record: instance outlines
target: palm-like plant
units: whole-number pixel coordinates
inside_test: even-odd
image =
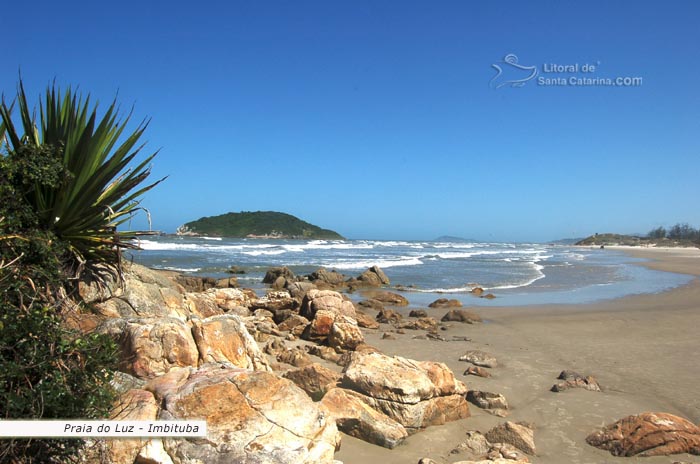
[[[11,116],[12,108],[3,100],[0,106],[0,138],[4,139],[8,156],[37,156],[48,151],[58,158],[66,173],[58,186],[39,184],[24,193],[38,218],[40,227],[47,229],[66,242],[70,253],[69,262],[78,272],[87,264],[105,264],[114,269],[119,265],[122,248],[137,248],[132,239],[147,232],[117,229],[140,210],[140,197],[164,179],[146,185],[144,182],[150,174],[150,162],[157,153],[152,154],[134,167],[129,166],[144,146],[138,142],[149,122],[143,121],[130,135],[122,137],[130,115],[120,122],[115,100],[99,120],[97,114],[97,106],[91,107],[89,94],[84,100],[69,88],[62,97],[55,84],[47,88],[44,101],[39,104],[40,120],[37,125],[35,112],[30,111],[23,85],[20,80],[16,102],[19,108],[20,126],[16,127]]]

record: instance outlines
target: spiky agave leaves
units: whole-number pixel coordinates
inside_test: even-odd
[[[27,195],[27,200],[35,210],[41,226],[51,231],[68,244],[70,255],[67,263],[77,272],[87,264],[114,270],[119,267],[122,248],[136,248],[132,239],[149,232],[119,230],[118,227],[127,221],[140,209],[139,202],[141,196],[163,180],[144,184],[151,172],[150,163],[157,151],[135,166],[130,166],[143,147],[139,142],[149,122],[143,121],[131,134],[123,135],[131,115],[120,121],[115,100],[99,119],[97,113],[97,105],[91,106],[89,95],[84,99],[68,88],[62,96],[55,84],[47,88],[45,97],[39,105],[40,121],[37,125],[36,116],[30,110],[23,85],[20,79],[16,101],[19,108],[20,130],[15,125],[11,116],[12,108],[3,100],[0,110],[9,156],[26,146],[51,147],[60,159],[67,174],[59,186],[37,184]],[[29,150],[37,154],[41,150]]]

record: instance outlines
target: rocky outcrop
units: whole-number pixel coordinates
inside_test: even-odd
[[[561,392],[573,388],[582,388],[591,391],[603,391],[596,379],[592,376],[583,376],[574,371],[564,370],[559,375],[558,379],[563,381],[552,386],[551,391],[556,392]]]
[[[376,315],[376,321],[380,323],[396,323],[400,322],[403,318],[401,314],[392,309],[384,308]]]
[[[370,443],[392,449],[404,441],[408,434],[404,427],[384,414],[374,409],[362,400],[361,395],[351,391],[340,388],[333,388],[326,393],[321,402],[329,412],[331,417],[335,419],[339,429],[345,433]]]
[[[333,270],[330,271],[324,268],[321,268],[307,276],[309,281],[315,284],[319,288],[327,287],[326,288],[336,289],[345,286],[345,281],[346,277],[342,274]]]
[[[469,362],[477,366],[491,368],[497,367],[498,363],[497,359],[492,355],[486,352],[478,350],[469,350],[463,355],[458,359],[461,361]]]
[[[373,408],[387,415],[404,426],[411,434],[422,428],[464,418],[469,416],[469,408],[464,396],[467,390],[463,383],[455,379],[454,374],[443,363],[421,362],[396,356],[391,357],[375,352],[356,352],[351,355],[350,361],[344,372],[342,386],[354,390],[362,395],[362,399]]]
[[[159,408],[155,398],[153,394],[147,391],[139,389],[132,389],[123,394],[113,407],[110,419],[115,420],[135,421],[139,420],[148,421],[156,420]],[[135,438],[137,439],[129,439],[111,440],[107,441],[107,448],[110,462],[119,463],[132,463],[136,458],[149,440],[147,439]]]
[[[363,293],[370,299],[378,301],[383,304],[394,306],[407,306],[410,302],[403,296],[393,292],[385,291],[374,290]]]
[[[280,463],[309,463],[332,462],[334,453],[340,442],[340,437],[334,421],[294,383],[268,372],[239,369],[222,369],[219,365],[203,367],[190,373],[183,383],[159,391],[159,400],[165,403],[158,417],[163,420],[194,419],[207,418],[207,439],[167,438],[163,440],[164,448],[175,462],[185,464],[206,463],[221,464],[230,462],[251,463],[271,462]]]
[[[330,346],[342,351],[349,350],[354,350],[364,342],[364,337],[360,329],[356,320],[346,315],[337,315],[331,326],[327,341]]]
[[[593,433],[586,438],[588,444],[608,451],[615,456],[638,456],[642,457],[667,455],[685,453],[700,455],[700,428],[687,420],[671,414],[646,412],[638,415],[628,416]]]
[[[505,443],[492,443],[481,433],[477,431],[468,431],[466,440],[451,451],[452,454],[464,455],[471,460],[462,460],[454,464],[509,464],[528,463],[529,460],[525,454],[512,445]]]
[[[311,323],[304,330],[302,337],[308,340],[327,344],[340,350],[353,350],[365,341],[357,323],[355,309],[353,303],[344,299],[342,295],[334,291],[324,290],[310,290],[305,297],[301,306],[301,315],[311,319]]]
[[[377,266],[373,266],[366,270],[356,279],[364,285],[370,286],[379,287],[383,285],[389,285],[390,281],[384,272]]]
[[[461,309],[453,309],[444,315],[441,320],[444,322],[452,321],[453,322],[462,322],[470,324],[477,322],[482,322],[482,318],[480,316],[473,312]]]
[[[355,317],[355,308],[351,301],[345,299],[340,293],[329,290],[324,290],[312,289],[307,292],[302,302],[300,310],[300,314],[310,320],[314,319],[317,312],[321,310],[327,311],[331,313]]]

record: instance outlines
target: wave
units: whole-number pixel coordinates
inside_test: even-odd
[[[154,266],[154,268],[164,270],[166,270],[178,272],[197,272],[201,270],[201,268],[181,268],[170,266]]]
[[[246,255],[251,256],[267,256],[278,255],[283,254],[287,252],[287,250],[260,250],[256,251],[243,251],[240,253]]]
[[[386,268],[402,266],[413,266],[422,265],[423,263],[418,257],[402,257],[397,259],[380,259],[364,261],[338,261],[326,264],[327,268],[344,270],[359,269],[366,269],[374,266],[378,266],[382,268]]]

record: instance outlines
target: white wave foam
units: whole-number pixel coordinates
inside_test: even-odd
[[[278,255],[283,254],[287,252],[286,250],[260,250],[256,251],[243,251],[240,253],[246,255],[251,256],[267,256]]]
[[[202,236],[198,238],[200,238],[204,240],[219,241],[223,240],[222,239],[221,237],[212,237]]]
[[[181,268],[170,266],[153,266],[158,269],[165,270],[180,272],[196,272],[200,271],[200,268]]]
[[[375,265],[384,268],[403,266],[414,266],[424,264],[421,260],[416,257],[402,257],[397,259],[380,259],[369,261],[338,261],[327,264],[326,267],[331,268],[344,270],[359,269],[366,269]]]

